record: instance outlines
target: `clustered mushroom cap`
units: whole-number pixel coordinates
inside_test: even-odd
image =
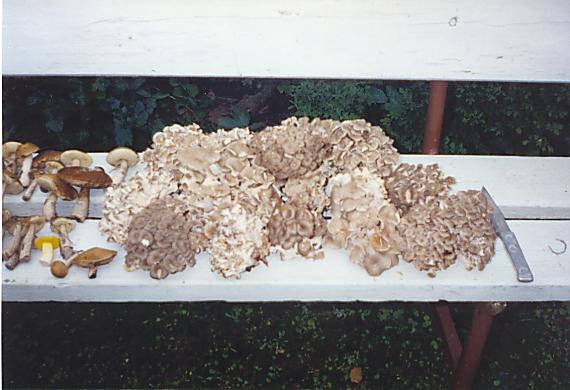
[[[327,191],[330,195],[331,209],[331,219],[328,226],[328,241],[337,246],[349,250],[351,261],[365,267],[369,274],[376,276],[385,270],[397,264],[397,254],[399,253],[397,232],[395,228],[399,221],[399,215],[396,209],[388,200],[383,181],[378,175],[371,174],[365,167],[364,169],[356,169],[351,173],[344,173],[338,174],[331,178],[327,187]]]
[[[255,135],[252,142],[252,147],[256,152],[256,163],[268,169],[277,179],[282,180],[299,177],[317,169],[330,153],[330,146],[328,142],[328,135],[335,124],[333,120],[325,120],[315,119],[311,121],[307,117],[300,118],[292,117],[285,120],[278,126],[269,127]]]
[[[394,171],[386,178],[386,187],[390,199],[404,216],[410,208],[417,204],[424,204],[434,198],[446,195],[451,187],[455,182],[454,177],[445,177],[439,168],[438,164],[433,164],[425,166],[421,164],[416,165],[412,164],[403,163],[398,165]]]
[[[171,274],[182,271],[188,266],[192,267],[195,263],[195,257],[200,241],[200,222],[192,219],[185,212],[187,206],[184,202],[170,197],[167,197],[154,201],[133,217],[128,229],[128,236],[125,244],[126,256],[126,266],[127,270],[141,269],[149,271],[152,278],[162,279]]]
[[[383,130],[378,126],[374,126],[362,119],[356,120],[343,121],[335,126],[329,136],[329,141],[332,146],[332,152],[323,165],[323,170],[332,175],[345,172],[349,173],[358,168],[367,168],[371,174],[377,174],[382,177],[389,175],[392,169],[397,163],[399,159],[399,154],[393,145],[393,140],[385,134]]]
[[[211,257],[211,271],[220,273],[223,277],[239,279],[242,272],[248,272],[262,262],[266,262],[270,247],[267,227],[248,204],[240,203],[222,205],[214,211],[212,220],[216,220],[216,224],[212,225],[212,232],[206,232],[206,235],[211,237],[211,243],[207,250]]]
[[[447,268],[455,262],[458,256],[462,257],[468,270],[475,268],[483,270],[494,254],[494,243],[496,236],[490,221],[491,210],[483,194],[479,191],[469,190],[452,195],[433,198],[424,204],[419,204],[413,207],[409,211],[402,219],[397,227],[401,237],[401,247],[404,260],[412,262],[417,269],[428,272],[428,276],[435,276],[436,271]]]
[[[61,151],[49,150],[43,150],[36,155],[33,159],[32,166],[33,169],[41,169],[45,168],[47,162],[54,161],[59,161],[62,153]]]
[[[314,211],[305,205],[294,202],[288,202],[282,204],[276,208],[272,217],[268,225],[270,242],[280,254],[282,260],[297,257],[303,257],[313,259],[324,259],[324,251],[322,245],[323,238],[326,233],[326,223],[322,215]]]

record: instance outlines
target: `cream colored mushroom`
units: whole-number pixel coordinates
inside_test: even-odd
[[[19,180],[23,187],[28,187],[31,181],[30,176],[30,172],[34,158],[33,153],[37,152],[40,148],[36,145],[31,143],[25,143],[20,145],[16,151],[16,158],[17,164],[20,168]]]
[[[35,177],[39,187],[50,192],[50,193],[44,202],[43,209],[43,214],[46,220],[50,221],[56,217],[56,203],[58,198],[65,200],[75,200],[77,197],[77,193],[73,187],[63,180],[58,177],[57,174],[51,174],[47,173],[34,176]]]
[[[78,150],[67,150],[62,153],[60,157],[60,161],[66,166],[80,167],[89,167],[93,161],[90,155],[82,151]]]
[[[2,160],[6,163],[6,167],[12,174],[14,176],[18,175],[18,170],[16,164],[16,152],[21,144],[20,142],[12,141],[8,141],[2,145]]]
[[[118,171],[117,175],[113,179],[113,185],[115,186],[121,183],[127,175],[128,169],[134,166],[138,163],[139,159],[137,154],[132,149],[125,147],[119,147],[114,149],[108,153],[106,159],[107,163],[114,167],[116,167]]]
[[[73,245],[68,235],[76,228],[76,224],[73,220],[66,218],[60,217],[54,219],[51,223],[50,227],[51,231],[59,235],[60,239],[60,253],[64,259],[69,259],[74,253]]]

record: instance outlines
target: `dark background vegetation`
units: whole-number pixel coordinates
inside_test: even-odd
[[[155,387],[234,388],[299,388],[430,389],[447,387],[451,373],[433,306],[423,304],[307,303],[257,304],[214,303],[152,304],[3,303],[3,387],[8,388],[142,388]],[[106,151],[117,145],[129,145],[140,151],[149,146],[151,134],[168,124],[198,122],[207,132],[220,127],[248,126],[255,131],[292,115],[340,119],[363,118],[380,125],[394,138],[401,153],[420,152],[429,84],[424,82],[387,82],[294,80],[139,78],[3,78],[3,140],[32,141],[45,148],[78,148],[90,151]],[[471,154],[570,155],[570,85],[471,83],[450,83],[441,153]],[[511,304],[496,318],[475,385],[479,389],[567,389],[570,382],[569,352],[570,306],[567,302],[538,304]],[[471,320],[471,305],[453,304],[461,336],[465,336]],[[349,373],[353,367],[362,367],[363,379],[358,385],[350,381]]]

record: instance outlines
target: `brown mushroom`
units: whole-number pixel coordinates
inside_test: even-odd
[[[31,253],[35,235],[42,229],[45,224],[45,218],[42,216],[32,216],[29,220],[28,228],[25,235],[22,240],[20,252],[18,262],[25,262],[29,261],[31,257]]]
[[[119,147],[114,149],[109,152],[106,159],[107,163],[117,168],[118,172],[116,176],[113,179],[113,185],[115,186],[121,183],[124,179],[127,173],[129,168],[137,164],[139,160],[138,155],[132,149],[124,147]]]
[[[69,233],[75,228],[76,224],[73,220],[66,218],[60,217],[55,219],[51,223],[51,231],[59,235],[60,237],[60,251],[64,259],[68,259],[75,253],[73,249],[73,245],[69,237]]]
[[[21,192],[24,188],[12,171],[8,169],[3,169],[2,176],[3,176],[2,199],[6,193],[11,194],[17,194]]]
[[[82,223],[88,216],[89,204],[89,193],[90,189],[96,189],[107,188],[112,184],[112,180],[103,170],[99,169],[90,170],[90,169],[82,167],[65,167],[57,173],[58,177],[70,184],[81,188],[80,192],[72,213],[72,217]]]
[[[62,152],[51,150],[46,150],[41,152],[33,158],[30,176],[32,176],[31,181],[24,192],[22,199],[25,201],[29,201],[31,198],[37,186],[37,182],[35,178],[35,173],[39,173],[45,171],[48,173],[56,173],[60,169],[65,166],[58,161]],[[53,162],[58,168],[53,172]],[[48,169],[48,165],[51,169]]]
[[[7,222],[5,227],[8,232],[13,236],[11,241],[9,245],[3,253],[3,260],[9,259],[16,254],[20,246],[23,235],[27,222],[27,217],[22,217],[12,216]]]
[[[110,263],[113,260],[117,253],[116,251],[98,247],[95,247],[75,254],[67,260],[58,259],[53,261],[50,268],[53,275],[59,278],[65,277],[68,273],[69,268],[73,265],[89,269],[88,278],[96,278],[97,267]]]
[[[58,197],[64,200],[75,200],[77,197],[77,192],[72,186],[63,180],[56,174],[45,173],[45,174],[36,175],[37,182],[40,187],[50,192],[49,196],[46,199],[43,206],[43,213],[47,221],[50,221],[56,217],[56,202]]]
[[[78,150],[67,150],[62,153],[60,157],[60,161],[67,167],[71,166],[74,167],[89,167],[93,161],[90,155],[82,151]]]
[[[14,175],[18,174],[17,173],[16,162],[16,152],[21,143],[14,141],[10,141],[2,144],[2,156],[3,160],[6,164],[6,168]]]
[[[30,184],[30,171],[32,166],[33,160],[33,154],[39,150],[38,146],[32,143],[24,143],[18,147],[15,154],[16,158],[17,164],[20,168],[19,180],[23,187],[28,187]]]

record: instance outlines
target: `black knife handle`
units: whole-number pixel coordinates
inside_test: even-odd
[[[509,231],[499,235],[504,243],[508,253],[512,260],[514,266],[517,273],[517,277],[520,282],[533,282],[533,276],[531,271],[516,237],[513,232]]]

